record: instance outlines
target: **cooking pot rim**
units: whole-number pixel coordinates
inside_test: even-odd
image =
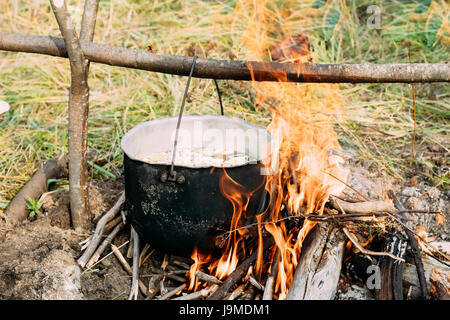
[[[143,122],[138,124],[128,131],[124,135],[121,140],[121,149],[130,159],[138,161],[152,165],[170,165],[170,163],[154,163],[145,161],[134,156],[129,152],[127,152],[127,148],[126,144],[131,136],[142,128],[150,125],[154,125],[161,123],[173,121],[179,118],[175,116],[173,117],[168,117],[160,118]],[[208,119],[234,122],[242,125],[250,129],[254,129],[260,132],[264,132],[267,138],[267,142],[270,144],[272,140],[272,136],[268,130],[260,126],[251,123],[242,119],[236,117],[217,115],[185,115],[182,120],[202,119]],[[259,155],[257,160],[250,160],[242,164],[231,166],[227,166],[224,168],[229,168],[238,167],[254,163],[259,162],[266,159],[270,153],[270,146],[268,146],[267,154],[264,156]],[[191,169],[204,168],[210,168],[215,167],[211,165],[207,166],[195,165],[190,166],[186,165],[176,165],[176,167],[193,168]]]

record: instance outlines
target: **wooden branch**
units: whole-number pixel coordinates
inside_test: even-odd
[[[118,233],[122,230],[125,225],[123,223],[119,223],[113,230],[105,239],[97,249],[92,256],[86,266],[89,268],[90,267],[95,263],[97,262],[101,255],[111,243]]]
[[[222,300],[227,295],[228,291],[232,288],[235,283],[241,279],[245,274],[250,266],[256,261],[257,255],[258,250],[254,250],[251,255],[240,264],[228,277],[219,288],[206,299],[209,300]],[[266,239],[264,244],[263,249],[264,250],[273,245],[273,239],[271,238]]]
[[[341,228],[348,238],[359,251],[363,254],[369,256],[386,256],[391,258],[400,262],[404,262],[406,261],[402,258],[398,257],[393,254],[389,252],[377,252],[366,249],[359,243],[355,235],[349,231],[346,227]]]
[[[83,15],[81,24],[80,37],[80,41],[92,42],[94,37],[95,27],[98,8],[99,0],[85,0]],[[84,62],[84,66],[86,75],[86,81],[87,81],[89,70],[89,60],[85,58]]]
[[[380,279],[380,287],[375,289],[375,295],[377,300],[403,300],[403,274],[405,262],[403,261],[399,261],[398,258],[404,260],[406,250],[407,242],[398,236],[395,235],[390,238],[385,240],[384,251],[390,252],[397,257],[395,261],[392,257],[382,256],[378,262]]]
[[[221,281],[215,277],[207,274],[199,270],[197,270],[196,275],[196,277],[200,280],[213,284],[216,284],[221,285],[222,283],[222,281]]]
[[[38,199],[47,189],[47,182],[49,179],[53,179],[67,175],[68,172],[67,167],[67,159],[63,153],[46,161],[42,167],[35,172],[31,178],[19,191],[8,205],[4,212],[6,221],[14,225],[26,219],[28,215],[28,211],[26,208],[26,202],[30,199]]]
[[[305,240],[293,280],[289,289],[287,296],[287,300],[333,300],[335,296],[340,274],[344,249],[344,236],[337,230],[330,230],[331,226],[318,224],[310,232]]]
[[[265,291],[263,290],[265,289],[263,285],[251,275],[249,277],[249,283],[255,288],[261,291]]]
[[[139,240],[139,236],[133,227],[132,225],[131,228],[133,234],[134,234],[133,238],[134,238],[133,262],[132,275],[132,284],[129,297],[128,300],[137,300],[138,291],[139,271],[139,249],[140,251],[139,245],[140,247]]]
[[[205,288],[192,293],[182,296],[172,299],[173,300],[197,300],[208,296],[212,287],[209,286]]]
[[[131,267],[123,256],[119,250],[115,245],[111,244],[111,247],[112,251],[116,257],[122,265],[127,273],[132,277],[133,271]],[[138,285],[140,290],[143,295],[147,295],[148,293],[147,289],[143,282],[139,279],[138,280]]]
[[[422,295],[422,299],[426,299],[428,295],[427,285],[426,281],[425,276],[420,247],[417,240],[412,232],[408,229],[404,228],[406,234],[407,234],[411,249],[414,259],[417,270],[421,291]],[[395,207],[400,211],[404,211],[405,209],[401,203],[398,200],[392,190],[389,190],[389,194],[393,200]]]
[[[88,247],[81,257],[77,261],[81,267],[85,267],[101,240],[104,232],[105,225],[117,215],[120,211],[121,207],[125,201],[125,194],[123,191],[115,204],[98,222],[94,233],[92,236]]]
[[[161,281],[164,277],[163,273],[159,275],[155,275],[150,278],[149,282],[148,291],[148,295],[146,298],[146,300],[150,300],[154,298],[158,293],[160,289],[160,285]]]
[[[50,0],[51,5],[63,37],[70,63],[71,73],[71,84],[69,96],[69,144],[68,148],[69,162],[69,191],[72,222],[74,228],[86,230],[90,227],[89,206],[88,207],[87,166],[86,152],[87,148],[87,122],[89,103],[89,90],[88,86],[83,52],[73,24],[64,0]]]
[[[185,283],[181,285],[168,292],[159,298],[158,300],[168,300],[175,295],[186,288],[187,284]]]
[[[245,288],[247,284],[248,283],[244,283],[240,285],[234,290],[226,297],[226,300],[234,300],[243,294]]]
[[[238,80],[305,82],[328,83],[386,83],[401,82],[405,83],[422,82],[450,82],[450,64],[446,63],[426,64],[338,64],[290,63],[222,60],[206,59],[197,59],[196,65],[193,76],[199,78]],[[181,56],[162,54],[154,54],[146,51],[86,42],[81,42],[84,55],[90,61],[109,65],[184,76],[188,76],[193,58]],[[63,57],[67,57],[67,51],[63,39],[49,36],[38,36],[4,32],[0,32],[0,50],[35,53]]]
[[[273,294],[273,289],[274,285],[278,272],[278,266],[280,257],[280,253],[279,249],[277,249],[272,262],[271,271],[268,277],[267,278],[265,286],[263,293],[262,300],[272,300]]]
[[[391,212],[396,211],[394,204],[389,202],[381,201],[376,201],[354,202],[347,202],[336,198],[332,196],[330,198],[330,202],[333,207],[338,210],[343,211],[347,213],[357,213],[361,214],[372,213],[383,213],[387,211]]]
[[[433,298],[437,300],[445,300],[449,301],[450,299],[450,290],[449,292],[450,285],[450,281],[448,275],[447,273],[447,275],[438,268],[432,268],[430,276],[431,288],[430,292]]]
[[[222,300],[227,295],[228,291],[232,288],[234,284],[242,278],[247,271],[250,266],[255,262],[257,254],[257,250],[254,250],[254,252],[236,268],[218,289],[206,299],[208,300]]]

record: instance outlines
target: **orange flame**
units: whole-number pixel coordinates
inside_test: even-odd
[[[337,84],[301,84],[284,82],[286,75],[274,70],[273,75],[281,82],[252,82],[256,95],[254,104],[271,112],[272,121],[267,129],[273,134],[271,163],[265,163],[266,167],[272,174],[267,179],[265,188],[271,197],[267,210],[256,217],[258,234],[257,258],[251,273],[260,278],[264,268],[263,255],[263,234],[265,229],[273,238],[278,255],[278,270],[274,290],[279,299],[285,299],[301,254],[302,242],[317,223],[306,219],[298,228],[287,228],[281,214],[285,211],[291,215],[298,216],[302,214],[323,214],[325,204],[331,194],[338,195],[345,187],[339,180],[346,182],[348,171],[342,168],[343,159],[331,153],[340,148],[336,133],[333,129],[333,123],[343,117],[341,109],[344,104],[344,99]],[[314,56],[309,51],[309,39],[301,34],[285,37],[283,41],[276,40],[272,31],[278,29],[283,31],[277,14],[268,9],[267,0],[240,0],[234,12],[236,18],[243,16],[250,21],[243,35],[242,47],[248,49],[246,56],[247,60],[266,61],[271,58],[283,63],[290,62],[298,62],[298,75],[302,72],[302,64],[313,60]],[[220,185],[221,192],[233,205],[234,213],[227,245],[221,258],[212,262],[208,269],[221,280],[235,270],[241,256],[245,256],[244,237],[246,229],[239,229],[242,218],[252,193],[237,183],[223,170]],[[255,81],[251,62],[248,66]]]
[[[311,229],[315,226],[315,222],[305,220],[300,230],[287,230],[284,221],[280,221],[280,212],[283,207],[292,215],[317,213],[323,215],[323,208],[330,194],[339,194],[345,186],[329,175],[328,172],[345,182],[348,172],[340,166],[343,162],[342,158],[331,154],[333,150],[339,148],[337,135],[333,129],[333,121],[342,119],[341,108],[344,102],[338,86],[334,84],[308,84],[286,83],[286,75],[278,72],[272,74],[282,83],[272,82],[252,82],[257,95],[254,104],[271,111],[272,121],[268,128],[274,138],[271,168],[275,178],[268,180],[267,190],[276,190],[271,201],[270,223],[265,223],[265,228],[273,237],[280,254],[275,292],[279,293],[278,299],[285,298],[299,258],[303,241]],[[302,63],[307,63],[314,58],[309,51],[309,39],[301,34],[289,36],[277,44],[272,35],[276,29],[282,29],[279,22],[279,15],[268,9],[267,1],[259,1],[241,0],[235,14],[246,14],[246,10],[251,9],[250,21],[244,33],[242,42],[244,47],[248,49],[247,60],[267,61],[267,53],[270,52],[273,61],[298,63],[298,74],[302,72]],[[261,268],[261,263],[256,262],[255,269]],[[252,71],[252,65],[248,62],[248,67]]]

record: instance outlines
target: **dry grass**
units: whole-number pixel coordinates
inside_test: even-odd
[[[432,2],[429,8],[421,9],[417,1],[382,1],[382,30],[368,29],[366,24],[369,1],[306,1],[275,1],[269,9],[280,22],[280,28],[273,33],[274,41],[281,40],[284,35],[299,32],[309,35],[317,62],[408,62],[408,45],[412,62],[435,62],[447,60],[449,56],[448,6],[444,0]],[[411,87],[403,84],[363,84],[358,85],[342,85],[341,89],[348,102],[346,108],[347,120],[336,125],[343,146],[355,148],[365,163],[403,179],[417,172],[435,184],[448,189],[450,177],[448,172],[449,138],[449,88],[447,84],[416,84],[417,124],[416,151],[413,168],[408,168],[412,138]],[[0,99],[10,102],[11,111],[0,117],[0,211],[44,161],[67,147],[67,97],[70,80],[68,61],[64,59],[30,54],[0,52]],[[144,49],[150,44],[155,52],[185,55],[193,46],[199,54],[206,52],[208,57],[225,59],[244,57],[246,50],[241,44],[242,31],[247,27],[245,17],[236,18],[232,15],[237,1],[150,1],[101,0],[95,38],[95,42]],[[91,105],[89,123],[89,146],[105,164],[94,168],[91,175],[98,177],[121,175],[121,156],[120,137],[134,125],[145,120],[174,115],[181,101],[185,80],[181,77],[93,64],[90,71]],[[48,1],[21,0],[17,1],[0,0],[0,25],[2,31],[60,36]],[[249,83],[221,81],[226,114],[241,117],[251,122],[266,125],[271,121],[266,111],[257,111],[253,103],[254,94]],[[187,113],[194,114],[218,113],[218,103],[212,80],[194,80],[192,84],[192,102],[187,105]],[[71,15],[79,27],[83,1],[69,1]]]

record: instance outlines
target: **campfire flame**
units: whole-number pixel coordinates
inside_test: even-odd
[[[336,133],[333,129],[333,122],[343,118],[341,109],[344,104],[344,100],[337,84],[303,84],[282,82],[287,75],[273,73],[281,82],[252,82],[256,95],[255,105],[270,111],[273,120],[267,128],[273,136],[272,151],[272,158],[265,164],[268,174],[265,188],[270,194],[270,203],[265,211],[257,216],[258,245],[247,250],[258,250],[257,259],[251,272],[259,277],[273,266],[275,261],[269,264],[263,261],[263,234],[268,233],[273,238],[278,255],[273,252],[268,257],[279,257],[277,275],[274,290],[279,299],[285,299],[300,256],[303,241],[316,223],[305,219],[302,225],[288,230],[282,216],[283,209],[290,215],[297,216],[304,214],[323,214],[325,204],[331,194],[338,195],[345,187],[338,179],[345,181],[349,172],[342,167],[343,159],[331,152],[340,148]],[[235,10],[235,16],[245,15],[250,21],[243,35],[242,46],[248,49],[247,60],[265,61],[271,58],[281,62],[306,63],[315,57],[309,52],[309,40],[303,35],[289,36],[277,44],[271,35],[276,31],[275,26],[280,28],[279,17],[268,9],[265,1],[241,0]],[[239,229],[241,218],[252,194],[228,176],[225,169],[220,184],[221,192],[233,204],[234,214],[230,229],[230,236],[221,258],[210,263],[209,272],[222,280],[238,267],[239,257],[245,256],[244,237],[246,229]],[[195,250],[196,259],[193,268],[199,268],[198,256]],[[192,284],[195,273],[193,269],[190,274]],[[252,65],[248,62],[248,67],[252,71]],[[268,51],[272,56],[268,58]]]

